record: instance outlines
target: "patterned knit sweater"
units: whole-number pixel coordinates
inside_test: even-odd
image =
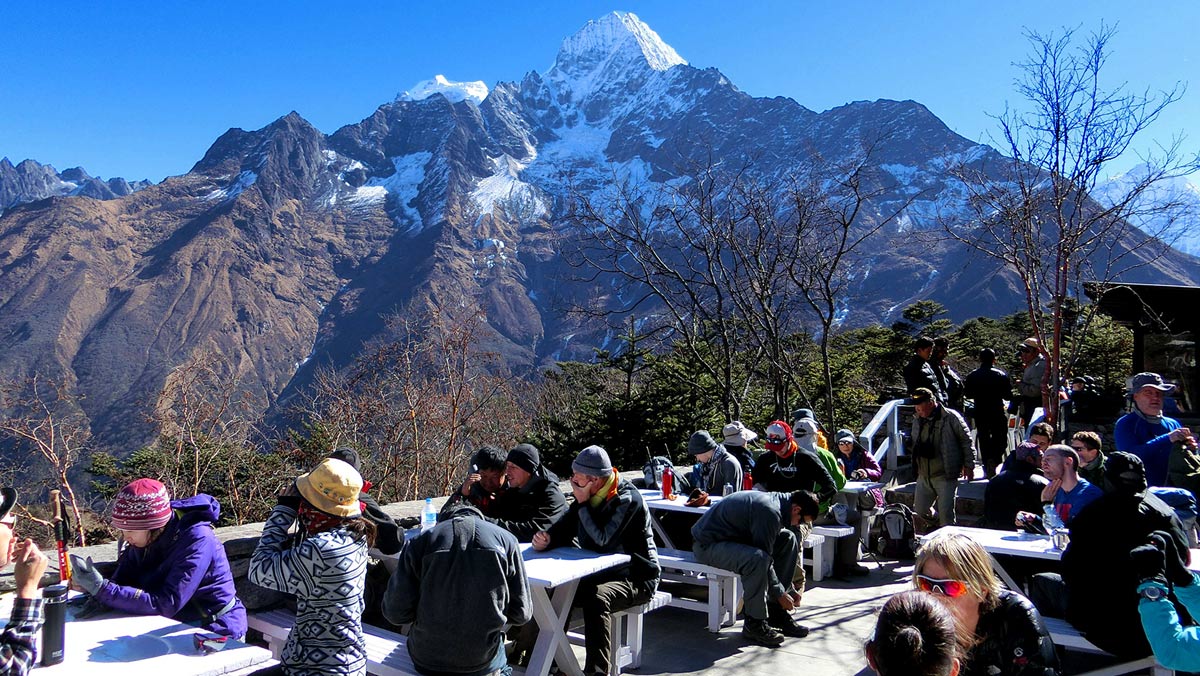
[[[288,676],[363,676],[366,672],[366,655],[361,623],[368,545],[341,528],[310,536],[291,549],[284,549],[290,539],[288,532],[298,516],[296,511],[287,506],[277,505],[264,526],[262,536],[252,557],[248,574],[250,581],[265,588],[295,594],[297,598],[296,623],[285,644],[281,661]]]

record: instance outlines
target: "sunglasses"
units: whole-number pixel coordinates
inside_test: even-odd
[[[917,575],[917,587],[922,591],[929,592],[953,598],[961,596],[967,593],[968,588],[965,582],[959,580],[949,579],[937,579],[922,575]]]
[[[783,444],[787,438],[782,437],[767,437],[766,443],[777,444]]]

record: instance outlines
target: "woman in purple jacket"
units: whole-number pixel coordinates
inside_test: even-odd
[[[73,571],[72,586],[91,595],[107,607],[132,614],[157,614],[200,626],[210,632],[241,639],[247,630],[246,609],[236,595],[232,574],[223,546],[215,536],[213,524],[219,519],[220,509],[215,497],[204,494],[172,502],[163,483],[145,478],[133,482],[121,490],[114,503],[111,521],[122,533],[126,543],[111,579],[105,580],[90,561],[72,555]]]

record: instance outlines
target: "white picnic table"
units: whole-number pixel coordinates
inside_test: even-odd
[[[998,554],[1052,561],[1060,561],[1064,551],[1054,548],[1051,536],[1027,533],[1022,531],[992,529],[958,526],[945,526],[935,532],[957,533],[969,537],[977,542],[990,554]],[[992,560],[994,570],[1011,590],[1022,589],[993,556]],[[1200,573],[1200,549],[1192,549],[1189,568]]]
[[[526,672],[527,676],[548,676],[552,664],[557,664],[560,670],[572,676],[583,676],[582,669],[576,658],[566,633],[566,625],[580,581],[587,576],[627,564],[632,560],[628,554],[602,554],[574,547],[562,547],[540,552],[534,551],[530,543],[522,543],[521,548],[533,604],[533,615],[539,630]]]
[[[90,676],[125,676],[156,673],[172,676],[223,676],[247,674],[274,663],[269,650],[230,639],[223,650],[206,654],[196,651],[192,637],[202,629],[157,615],[128,615],[109,610],[87,618],[75,618],[80,607],[70,602],[67,609],[67,621],[65,627],[65,659],[61,664],[41,668],[40,631],[38,637],[39,647],[37,673],[56,674],[78,674]],[[15,596],[9,593],[0,603],[0,611],[8,621]]]

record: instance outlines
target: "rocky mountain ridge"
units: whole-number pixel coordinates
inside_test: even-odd
[[[854,102],[819,114],[788,98],[751,98],[714,68],[694,69],[632,14],[612,13],[566,39],[550,70],[492,86],[483,99],[446,90],[463,83],[439,82],[384,104],[364,119],[324,135],[294,111],[259,130],[230,129],[187,173],[111,200],[82,195],[27,204],[0,216],[0,373],[8,379],[37,373],[64,383],[75,393],[101,439],[128,451],[149,440],[146,416],[170,369],[203,351],[219,351],[265,410],[282,411],[322,367],[343,368],[371,341],[387,334],[388,318],[427,308],[481,307],[487,315],[487,334],[480,339],[520,374],[560,359],[591,359],[594,348],[614,345],[612,329],[562,311],[583,299],[623,302],[605,279],[586,284],[562,259],[559,239],[573,194],[605,202],[621,184],[649,193],[689,181],[688,169],[711,163],[752,167],[755,177],[781,185],[797,168],[816,157],[837,158],[858,152],[865,134],[878,139],[873,158],[884,193],[869,206],[877,215],[911,201],[898,221],[881,231],[856,276],[841,316],[849,324],[891,320],[907,303],[929,297],[945,304],[955,318],[1009,313],[1023,303],[1010,276],[963,248],[912,236],[938,227],[938,214],[962,206],[963,194],[947,171],[958,162],[982,164],[1000,157],[991,149],[955,135],[925,107],[913,101]],[[1200,271],[1191,257],[1169,252],[1138,280],[1197,284]]]

